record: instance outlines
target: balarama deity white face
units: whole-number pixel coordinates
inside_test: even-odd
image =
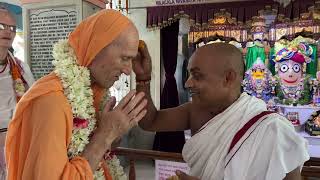
[[[302,66],[301,64],[291,60],[287,60],[287,61],[280,62],[278,65],[278,73],[282,84],[288,86],[294,86],[298,85],[303,75],[302,70]]]

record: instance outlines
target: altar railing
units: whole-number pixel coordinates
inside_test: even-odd
[[[114,151],[116,155],[120,156],[124,156],[129,159],[130,164],[129,165],[129,180],[135,180],[136,178],[135,165],[135,160],[144,160],[148,159],[159,160],[164,160],[180,162],[184,162],[184,161],[181,154],[179,153],[173,153],[156,151],[148,150],[134,149],[119,147],[114,150]],[[307,180],[309,176],[310,177],[319,177],[320,179],[320,158],[311,158],[310,160],[305,163],[303,168],[302,171],[302,175],[305,180]]]

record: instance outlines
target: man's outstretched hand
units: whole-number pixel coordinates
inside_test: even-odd
[[[190,176],[185,173],[181,171],[177,170],[176,172],[176,176],[173,176],[167,179],[168,180],[200,180],[199,178],[192,176]]]

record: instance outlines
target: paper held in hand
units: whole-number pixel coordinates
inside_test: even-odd
[[[190,169],[186,163],[177,162],[160,160],[155,160],[155,180],[165,180],[170,177],[176,175],[175,172],[177,170],[179,170],[188,174],[189,174]]]

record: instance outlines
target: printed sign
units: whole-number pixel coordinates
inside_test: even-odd
[[[58,7],[60,8],[44,9],[40,9],[30,10],[29,22],[30,26],[30,51],[31,65],[31,69],[35,78],[38,79],[45,75],[49,73],[53,70],[53,66],[51,62],[53,59],[52,54],[53,44],[62,39],[66,39],[69,33],[76,27],[77,21],[77,13],[74,7]]]
[[[155,180],[165,180],[170,177],[175,175],[175,171],[178,170],[179,170],[188,174],[190,170],[190,169],[186,163],[177,162],[160,160],[156,160],[155,163]]]

